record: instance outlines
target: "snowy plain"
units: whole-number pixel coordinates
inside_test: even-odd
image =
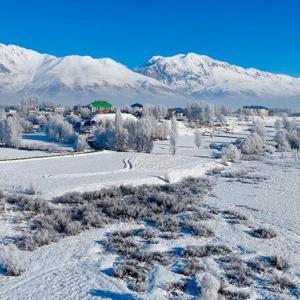
[[[209,170],[220,167],[230,170],[245,170],[262,176],[266,180],[250,184],[224,177],[217,178],[212,192],[205,196],[204,202],[220,209],[230,209],[244,214],[253,226],[263,225],[274,229],[278,235],[277,239],[261,240],[249,235],[249,227],[244,224],[230,224],[226,219],[219,217],[206,222],[216,235],[204,241],[228,243],[236,254],[243,258],[278,254],[288,259],[291,266],[288,273],[296,277],[299,285],[300,261],[300,227],[299,206],[300,184],[300,165],[291,158],[283,159],[276,155],[263,161],[245,161],[225,167],[218,160],[211,158],[211,151],[208,147],[211,142],[229,143],[237,137],[249,134],[249,124],[238,124],[237,120],[230,119],[230,133],[214,132],[212,139],[208,133],[203,138],[203,144],[199,150],[194,147],[193,130],[180,125],[180,135],[175,156],[170,155],[168,141],[156,142],[153,154],[121,153],[107,151],[59,157],[33,158],[24,160],[0,162],[0,189],[6,192],[17,191],[33,186],[40,196],[47,199],[71,191],[95,190],[105,186],[125,184],[163,184],[167,173],[171,182],[175,182],[186,176],[204,176]],[[139,224],[122,222],[100,229],[93,229],[26,253],[29,269],[19,277],[0,276],[0,299],[165,299],[169,296],[162,287],[166,282],[177,280],[180,276],[166,267],[156,266],[149,275],[151,279],[147,290],[143,295],[137,294],[128,288],[125,282],[114,278],[111,273],[116,256],[105,252],[99,243],[108,232],[126,230],[143,226]],[[185,235],[175,240],[162,240],[157,244],[151,246],[151,250],[165,251],[174,248],[180,248],[190,245],[198,245],[205,242],[200,239]],[[14,234],[12,225],[1,219],[1,239]],[[274,299],[278,296],[256,287],[254,299]],[[215,262],[209,257],[202,260],[207,269],[217,272]],[[267,118],[266,126],[272,126],[275,118]],[[9,157],[16,155],[20,158],[24,154],[11,151]],[[268,127],[270,139],[274,134],[274,130]],[[281,299],[295,299],[291,297]],[[204,128],[203,132],[210,131]]]

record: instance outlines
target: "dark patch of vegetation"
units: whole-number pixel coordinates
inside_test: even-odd
[[[249,233],[254,237],[264,239],[269,239],[273,238],[277,236],[274,230],[266,228],[260,227],[261,228],[254,229]]]
[[[185,299],[184,294],[187,288],[187,280],[180,280],[182,281],[173,282],[166,285],[166,290],[168,294],[168,298],[173,299]]]
[[[190,257],[190,258],[185,259],[180,267],[179,272],[188,277],[193,276],[197,273],[204,270],[202,265],[200,264],[198,259],[194,257]]]
[[[180,183],[159,185],[144,185],[136,187],[128,186],[105,188],[98,191],[80,193],[76,192],[68,193],[49,201],[27,195],[3,195],[2,202],[9,204],[9,209],[22,212],[21,218],[26,216],[29,230],[15,243],[22,249],[32,250],[57,240],[65,236],[75,235],[84,230],[93,227],[100,227],[116,221],[133,221],[137,222],[152,221],[159,231],[163,233],[165,238],[172,238],[181,234],[182,220],[176,217],[179,214],[191,213],[196,220],[209,218],[209,213],[199,209],[203,195],[211,189],[212,184],[211,180],[200,178],[185,178]],[[148,231],[133,234],[138,235],[147,242],[155,243],[156,237]],[[201,227],[194,227],[196,233],[200,234]]]
[[[147,267],[141,265],[138,261],[130,259],[128,259],[116,264],[113,268],[113,275],[118,278],[126,281],[131,289],[138,292],[144,292],[146,288],[146,284],[145,283],[147,278],[147,274],[148,270]]]
[[[229,283],[238,287],[248,287],[252,285],[255,278],[254,274],[251,270],[243,261],[236,257],[232,256],[226,256],[219,259],[220,265],[222,266],[225,271],[225,275]]]
[[[226,299],[231,300],[246,300],[251,298],[251,294],[247,291],[243,290],[232,289],[228,287],[223,283],[222,283],[219,290],[218,289],[218,293]]]
[[[206,244],[208,245],[200,246],[187,246],[187,248],[182,251],[182,256],[187,257],[204,257],[218,255],[226,255],[230,253],[231,253],[231,249],[228,247],[224,245],[214,244]]]

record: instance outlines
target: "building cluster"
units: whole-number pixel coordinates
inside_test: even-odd
[[[265,117],[269,115],[269,109],[266,107],[258,105],[251,105],[247,106],[243,106],[242,112],[246,115],[253,116]]]

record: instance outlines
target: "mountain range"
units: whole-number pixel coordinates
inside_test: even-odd
[[[24,96],[36,95],[41,100],[48,100],[66,104],[88,103],[95,99],[105,99],[112,100],[115,105],[123,105],[138,101],[145,103],[163,103],[169,106],[182,105],[187,101],[196,100],[203,100],[221,103],[228,103],[235,106],[254,103],[271,106],[290,107],[300,105],[300,78],[295,78],[290,76],[265,72],[252,68],[243,68],[213,59],[207,56],[192,53],[175,55],[170,57],[154,56],[143,65],[133,70],[109,58],[96,59],[89,56],[83,56],[73,55],[61,57],[40,53],[13,45],[0,44],[0,103],[16,103]]]

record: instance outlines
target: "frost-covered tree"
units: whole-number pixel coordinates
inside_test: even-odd
[[[255,132],[254,131],[251,135],[247,136],[247,137],[241,144],[241,152],[245,154],[260,154],[264,152],[265,147],[265,143],[263,139],[260,135]]]
[[[82,108],[79,108],[78,112],[82,117],[86,117],[90,115],[91,112],[89,108],[85,107],[80,107]]]
[[[2,115],[4,116],[0,116],[0,142],[5,146],[10,147],[17,148],[20,146],[21,142],[21,135],[22,129],[20,125],[19,120],[16,116],[8,116]]]
[[[201,134],[199,130],[197,128],[194,132],[194,140],[195,146],[199,149],[202,143]]]
[[[19,118],[19,123],[22,129],[22,132],[27,133],[29,133],[33,131],[33,126],[32,122],[29,121],[22,117]]]
[[[76,135],[76,137],[74,145],[74,150],[77,151],[81,152],[86,150],[90,147],[89,146],[86,140],[86,137],[82,135]]]
[[[235,145],[231,144],[229,144],[228,147],[225,147],[222,152],[222,157],[229,161],[236,162],[240,161],[241,155],[240,151],[238,149]]]
[[[204,123],[210,123],[212,122],[215,115],[215,111],[216,111],[215,107],[211,104],[203,102],[192,102],[187,104],[187,116],[190,121]]]
[[[274,124],[276,131],[278,131],[282,129],[282,124],[283,126],[282,121],[281,119],[277,119]]]
[[[256,121],[253,126],[253,132],[257,133],[264,141],[265,138],[265,134],[264,123],[261,121]]]
[[[114,147],[116,151],[127,151],[128,149],[128,133],[127,129],[124,128],[124,125],[121,113],[119,109],[117,109],[115,116],[115,147]]]
[[[95,136],[96,142],[95,140],[95,145],[97,149],[101,149],[102,150],[104,149],[109,150],[113,150],[115,146],[116,141],[115,138],[116,137],[115,128],[111,126],[109,127],[99,126],[96,131]]]
[[[177,121],[175,116],[174,115],[171,119],[171,123],[170,138],[170,151],[172,155],[175,155],[176,151],[177,134]]]
[[[283,157],[283,153],[289,151],[290,149],[290,144],[289,144],[287,135],[288,135],[287,131],[284,129],[276,132],[275,138],[276,146],[278,149],[282,154]]]
[[[45,125],[45,132],[46,134],[51,140],[56,141],[74,142],[75,136],[75,134],[72,125],[68,122],[60,115],[50,115],[46,124]]]
[[[227,123],[227,117],[226,119],[225,115],[221,114],[218,114],[217,117],[217,121],[219,121],[222,125],[226,125]]]
[[[81,121],[80,117],[76,115],[69,115],[66,117],[66,121],[67,121],[72,125],[74,129],[78,129],[80,127]]]
[[[31,122],[32,124],[37,125],[42,125],[46,124],[47,120],[47,118],[43,115],[39,115],[41,116],[34,114],[29,114],[27,118],[27,120]]]
[[[151,152],[153,148],[152,129],[152,124],[151,117],[147,116],[142,118],[132,126],[132,130],[130,135],[131,137],[131,143],[130,141],[131,146],[135,151],[140,152],[145,152],[149,153]]]

